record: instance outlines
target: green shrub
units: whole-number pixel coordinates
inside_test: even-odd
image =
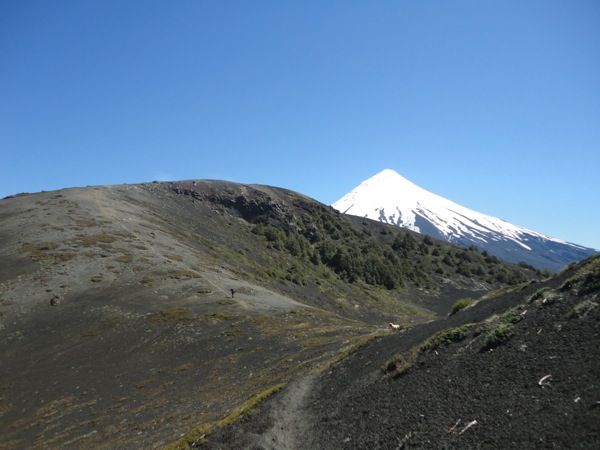
[[[579,294],[584,295],[600,290],[600,257],[594,256],[589,258],[590,263],[584,268],[582,277],[581,278],[581,285],[579,289]]]
[[[529,298],[529,301],[530,303],[534,301],[544,297],[544,293],[551,289],[548,287],[544,287],[539,289]]]
[[[395,354],[383,365],[382,370],[395,377],[400,376],[408,372],[414,365],[422,354],[428,351],[433,351],[440,347],[449,345],[454,342],[458,342],[463,340],[469,336],[472,332],[479,333],[479,325],[473,323],[446,330],[442,330],[431,337],[421,344],[414,347],[405,353],[401,354]]]
[[[424,342],[419,348],[421,352],[434,350],[442,346],[446,346],[454,342],[459,342],[469,336],[477,324],[467,324],[465,325],[447,330],[442,330]]]
[[[396,354],[385,363],[383,369],[385,372],[392,373],[394,377],[400,376],[406,373],[413,366],[417,359],[418,355],[417,351],[411,351],[404,354]]]
[[[460,311],[461,310],[466,308],[474,303],[474,300],[470,298],[464,298],[459,300],[453,304],[451,310],[450,315],[452,315]]]
[[[502,323],[511,324],[515,324],[523,319],[523,315],[521,315],[520,311],[524,309],[523,308],[522,306],[518,306],[510,309],[503,314],[500,319]]]
[[[484,343],[483,350],[489,350],[503,344],[509,340],[512,336],[512,324],[508,322],[501,322],[497,327],[487,333]]]

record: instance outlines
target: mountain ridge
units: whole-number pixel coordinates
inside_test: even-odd
[[[213,180],[184,181],[72,188],[0,199],[0,439],[0,448],[163,448],[199,424],[210,423],[297,376],[343,357],[371,335],[386,334],[389,321],[407,327],[446,316],[457,299],[478,298],[495,289],[542,279],[545,274],[387,224],[346,215],[304,195],[281,188]]]
[[[386,169],[361,183],[331,206],[343,213],[369,218],[422,233],[432,237],[468,247],[474,245],[507,261],[515,263],[524,262],[538,268],[557,271],[572,262],[578,261],[598,252],[596,250],[549,236],[464,207],[439,195],[429,192],[406,179],[391,169]]]

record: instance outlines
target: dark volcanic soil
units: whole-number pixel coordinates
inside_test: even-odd
[[[473,330],[461,341],[407,357],[414,365],[405,375],[382,368],[393,355],[410,350],[438,331],[470,322],[480,322],[526,300],[541,284],[529,286],[524,291],[485,301],[446,320],[425,323],[446,313],[457,298],[476,298],[498,287],[502,278],[524,281],[541,273],[487,259],[477,252],[430,242],[408,231],[404,233],[405,270],[415,278],[402,289],[392,290],[356,280],[350,283],[324,263],[307,258],[310,240],[293,238],[280,230],[312,229],[324,248],[344,254],[347,244],[384,254],[397,240],[386,225],[345,218],[311,199],[282,189],[213,181],[193,181],[79,188],[12,197],[0,201],[0,449],[45,448],[186,448],[208,430],[210,448],[395,448],[401,446],[477,445],[507,429],[525,443],[509,426],[528,430],[535,419],[551,415],[550,424],[568,424],[571,430],[583,429],[581,444],[594,443],[588,420],[597,420],[595,382],[597,331],[596,291],[582,293],[581,282],[565,292],[547,291],[563,300],[541,296],[513,328],[514,336],[504,346],[480,353],[486,334],[500,322],[499,317]],[[495,277],[458,275],[459,260],[477,263],[479,272]],[[406,326],[425,324],[393,335],[385,327],[391,320]],[[213,430],[257,410],[263,411],[231,428]],[[471,420],[479,421],[461,434],[445,433],[460,419],[457,431]],[[257,408],[256,402],[287,383],[287,388]],[[370,338],[371,342],[342,364],[332,366]],[[553,439],[552,427],[533,438]],[[550,373],[549,385],[537,386],[537,380]],[[429,266],[430,275],[418,274]]]
[[[577,275],[574,270],[567,271],[540,290],[541,284],[533,284],[524,290],[480,303],[445,320],[422,325],[405,332],[372,341],[342,363],[318,376],[299,379],[288,388],[264,404],[260,413],[228,429],[219,430],[209,437],[208,448],[287,449],[512,448],[600,448],[600,358],[598,352],[600,341],[599,275],[600,259],[595,259],[595,275]],[[421,352],[406,372],[385,369],[386,363],[395,354],[405,354],[440,330],[452,328],[469,323],[477,323],[465,337],[447,345],[440,342]],[[485,344],[491,331],[511,319],[506,342],[490,349]],[[497,315],[510,308],[515,308],[507,315]],[[578,284],[568,279],[588,279]]]
[[[162,448],[198,425],[221,417],[262,390],[289,380],[293,375],[334,356],[354,338],[371,331],[365,324],[304,304],[239,270],[235,242],[250,248],[252,235],[244,223],[234,227],[235,218],[214,210],[214,204],[182,198],[163,184],[72,189],[1,200],[0,206],[0,448]]]

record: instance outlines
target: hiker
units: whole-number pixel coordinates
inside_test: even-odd
[[[231,290],[231,297],[234,298],[234,294],[235,292],[233,288],[229,290]]]

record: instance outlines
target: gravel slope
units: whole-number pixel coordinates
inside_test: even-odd
[[[600,357],[598,353],[600,342],[600,258],[592,262],[567,271],[548,283],[531,285],[524,290],[486,301],[444,320],[419,326],[406,332],[372,341],[346,360],[315,378],[307,378],[264,404],[260,413],[210,436],[207,448],[292,449],[499,448],[571,448],[590,449],[600,447]],[[437,332],[470,323],[481,323],[461,339],[447,344],[440,344],[420,353],[406,372],[401,374],[383,368],[394,354],[404,354]],[[488,333],[512,317],[507,340],[492,348],[485,346]],[[510,308],[517,308],[507,315],[502,315]],[[272,436],[272,428],[277,428],[277,436]],[[293,395],[308,390],[309,394]]]

